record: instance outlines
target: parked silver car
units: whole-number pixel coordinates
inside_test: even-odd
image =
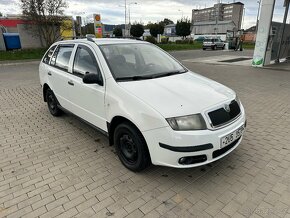
[[[215,50],[219,48],[223,49],[225,48],[225,44],[221,39],[217,38],[211,38],[209,39],[205,39],[203,42],[203,50],[207,50],[205,49],[209,48],[213,50]]]

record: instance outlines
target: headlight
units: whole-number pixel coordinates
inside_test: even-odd
[[[168,118],[166,119],[169,124],[173,130],[179,131],[198,130],[203,130],[207,129],[206,126],[206,124],[201,114],[195,114],[197,115],[181,116],[183,117]]]

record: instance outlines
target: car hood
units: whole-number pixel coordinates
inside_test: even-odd
[[[120,86],[162,114],[166,118],[195,114],[200,113],[226,101],[234,99],[236,95],[234,91],[214,81],[191,72],[154,79],[124,82],[119,82]]]

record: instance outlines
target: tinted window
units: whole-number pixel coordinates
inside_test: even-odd
[[[84,46],[79,46],[77,49],[77,50],[74,61],[73,72],[75,74],[82,77],[83,75],[87,73],[91,73],[98,74],[99,72],[99,70],[97,62],[94,55],[90,49],[88,47]]]
[[[57,45],[53,46],[48,50],[43,59],[43,63],[49,64],[49,62],[54,51],[56,47],[56,46]]]
[[[53,65],[58,68],[62,69],[66,71],[68,70],[69,61],[71,56],[71,54],[73,50],[73,46],[64,46],[62,45],[58,47],[57,48],[54,54],[51,59],[51,65]]]

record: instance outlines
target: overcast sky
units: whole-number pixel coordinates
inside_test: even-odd
[[[168,18],[176,22],[176,20],[181,18],[182,15],[191,19],[191,13],[192,9],[196,9],[213,6],[218,0],[143,0],[127,0],[127,4],[136,2],[138,5],[132,4],[130,5],[131,13],[131,22],[137,21],[146,24],[150,21],[155,22],[163,20],[164,18]],[[89,22],[92,18],[92,13],[100,13],[102,18],[102,22],[108,24],[119,24],[124,23],[124,0],[67,0],[68,6],[69,6],[66,10],[66,14],[75,16],[79,15],[84,18],[85,22]],[[242,0],[241,2],[245,4],[245,9],[244,29],[255,25],[258,8],[257,0]],[[16,13],[22,13],[19,4],[20,0],[0,0],[0,12],[5,14]],[[284,0],[276,0],[275,20],[282,21],[283,11],[283,4]],[[233,0],[224,0],[221,2],[226,3],[233,2]]]

